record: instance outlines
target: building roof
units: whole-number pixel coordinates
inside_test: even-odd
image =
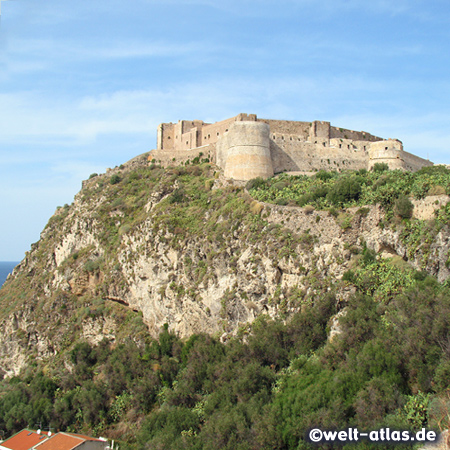
[[[28,450],[34,446],[48,439],[46,433],[38,434],[36,431],[25,429],[6,440],[0,444],[0,449],[21,450]]]
[[[100,441],[99,439],[72,433],[59,432],[44,442],[43,442],[36,446],[36,450],[70,450],[74,449],[81,444],[86,441]]]

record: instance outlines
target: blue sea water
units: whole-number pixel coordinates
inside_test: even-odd
[[[20,263],[18,262],[0,261],[0,287],[2,286],[6,279],[9,273],[11,273],[16,265]]]

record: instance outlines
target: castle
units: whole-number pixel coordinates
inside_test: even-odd
[[[371,169],[376,163],[386,163],[392,169],[415,171],[425,166],[430,166],[434,163],[404,151],[401,141],[394,139],[383,139],[366,132],[350,130],[331,126],[329,122],[318,121],[308,122],[260,119],[254,114],[240,114],[234,117],[211,124],[199,120],[191,121],[182,120],[177,123],[164,123],[159,125],[157,135],[157,149],[150,152],[149,160],[158,162],[165,166],[182,164],[197,158],[207,158],[224,170],[224,175],[228,178],[244,181],[259,177],[267,178],[281,172],[297,172],[308,173],[319,170]]]

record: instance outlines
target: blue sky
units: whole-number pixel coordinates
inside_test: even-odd
[[[10,0],[1,2],[0,47],[0,200],[2,215],[0,222],[0,260],[21,260],[59,204],[71,203],[81,184],[93,172],[103,172],[155,147],[157,124],[182,119],[220,120],[245,112],[268,118],[312,121],[325,119],[335,125],[402,140],[406,150],[439,163],[450,163],[449,146],[450,92],[450,3],[446,0],[145,0],[118,1],[114,0]]]

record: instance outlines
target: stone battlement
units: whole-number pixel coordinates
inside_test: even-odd
[[[390,139],[386,140],[363,131],[355,131],[331,126],[330,122],[320,121],[309,122],[260,119],[254,114],[240,114],[234,117],[212,124],[197,120],[191,121],[182,120],[177,123],[164,123],[159,125],[157,136],[157,149],[150,153],[149,160],[155,159],[165,166],[185,162],[201,155],[208,158],[222,168],[226,177],[244,181],[260,176],[266,178],[278,173],[288,171],[310,172],[316,170],[335,170],[371,168],[377,163],[386,163],[390,168],[414,171],[433,163],[404,151],[401,141]]]

